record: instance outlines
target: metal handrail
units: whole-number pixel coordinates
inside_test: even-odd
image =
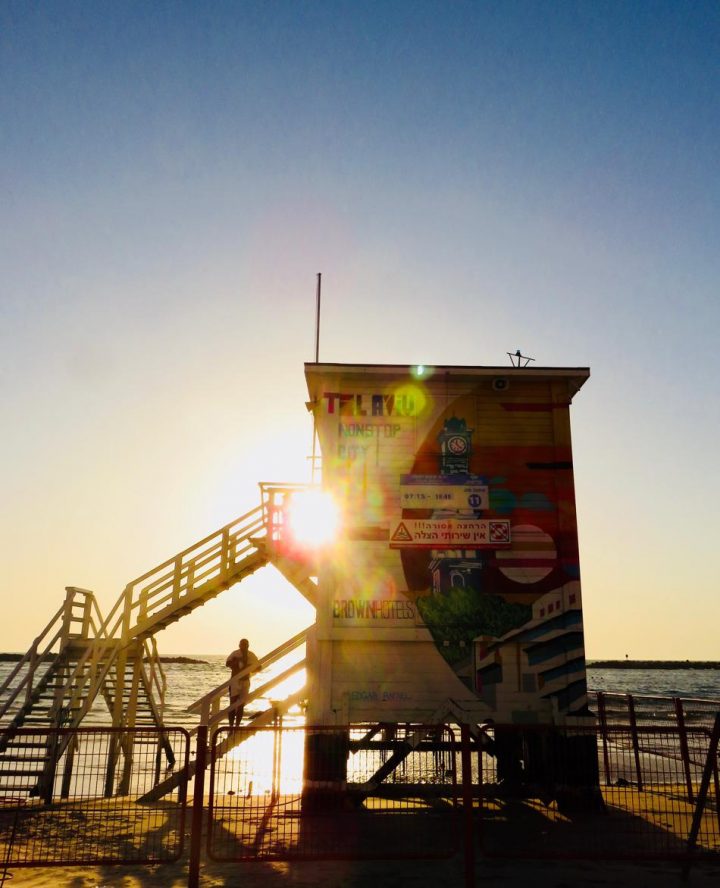
[[[71,704],[78,707],[74,723],[79,723],[89,710],[115,659],[139,634],[145,623],[156,613],[160,605],[184,607],[190,596],[204,585],[216,580],[220,583],[230,579],[232,570],[258,549],[249,539],[265,529],[263,505],[253,509],[127,584],[110,611],[98,628],[95,642],[86,649],[66,683],[66,689],[71,698]]]
[[[84,609],[82,637],[87,643],[76,660],[63,688],[58,690],[57,699],[68,699],[76,726],[88,712],[118,655],[140,637],[151,637],[158,625],[178,609],[199,603],[202,598],[237,580],[245,565],[250,571],[259,565],[249,559],[265,555],[262,539],[267,535],[270,501],[282,504],[284,495],[307,488],[305,484],[275,484],[261,483],[261,504],[166,561],[129,582],[104,618],[93,594],[86,590],[68,588],[68,593],[90,595]],[[76,620],[72,607],[75,599],[71,595],[65,602],[0,688],[0,694],[9,687],[25,665],[31,666],[0,712],[0,717],[5,714],[25,687],[30,699],[38,663],[60,639],[61,644],[70,640],[69,625]],[[164,703],[166,680],[158,660],[156,647],[150,647],[149,686],[157,689]],[[305,631],[266,657],[263,662],[266,666],[304,641]],[[59,621],[63,621],[43,652],[39,654],[39,646]],[[220,691],[216,690],[205,697],[210,699]],[[91,629],[95,638],[87,637]]]
[[[26,653],[19,661],[0,687],[0,694],[2,694],[9,686],[20,670],[31,658],[36,653],[39,646],[45,636],[53,626],[54,623],[62,616],[64,609],[64,603],[51,619],[45,628],[35,640]],[[46,649],[45,654],[59,638],[59,630]]]
[[[176,604],[207,583],[215,579],[221,582],[246,556],[257,550],[250,538],[264,530],[263,509],[259,506],[128,584],[126,592],[124,633],[131,633],[163,605]],[[135,623],[128,619],[129,613],[136,612]]]
[[[12,687],[12,683],[25,665],[28,665],[28,671],[12,690],[11,694],[4,702],[0,711],[0,718],[5,716],[25,688],[26,703],[32,696],[39,664],[46,662],[46,657],[58,641],[62,646],[70,640],[69,629],[71,623],[78,622],[84,623],[84,618],[75,616],[72,611],[76,596],[82,595],[90,601],[90,610],[94,606],[99,616],[100,614],[94,594],[88,590],[83,590],[67,586],[65,599],[58,610],[5,680],[0,688],[0,695]],[[42,651],[39,651],[40,646],[56,625],[56,631]],[[44,672],[40,681],[48,677],[53,664],[51,662]]]
[[[232,702],[223,709],[215,708],[202,715],[200,724],[205,724],[209,727],[213,727],[218,724],[231,713],[242,707],[266,696],[269,691],[306,667],[306,659],[304,658],[249,693],[244,697]],[[285,701],[277,701],[273,704],[275,707],[287,704],[288,708],[296,702],[296,697],[303,689],[299,691],[293,691]],[[198,726],[189,732],[195,735]],[[227,692],[227,683],[223,686]]]

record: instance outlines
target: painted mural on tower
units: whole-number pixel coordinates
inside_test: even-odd
[[[342,500],[348,522],[346,550],[333,569],[329,599],[328,639],[335,638],[339,650],[350,650],[354,630],[397,670],[397,681],[407,687],[408,700],[422,709],[422,691],[392,658],[400,643],[412,639],[429,641],[446,668],[480,706],[509,720],[532,720],[534,713],[584,714],[586,705],[585,663],[569,413],[571,399],[589,372],[535,368],[503,373],[502,368],[436,368],[420,374],[412,368],[307,365],[308,382],[315,409],[324,465],[324,484]],[[352,686],[353,667],[344,653],[338,664]],[[366,632],[372,626],[383,626],[385,634]]]

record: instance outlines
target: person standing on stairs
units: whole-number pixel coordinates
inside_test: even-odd
[[[236,723],[239,727],[243,716],[244,704],[249,692],[251,673],[259,671],[261,667],[258,658],[249,648],[249,640],[244,638],[239,641],[239,647],[230,654],[226,661],[226,665],[231,671],[231,677],[229,687],[230,705],[238,703],[237,707],[229,713],[229,722],[231,729]]]

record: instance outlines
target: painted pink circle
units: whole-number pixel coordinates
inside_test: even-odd
[[[512,525],[511,532],[511,548],[496,551],[495,556],[501,573],[510,580],[524,584],[536,583],[548,576],[557,565],[557,552],[553,538],[537,526],[528,524]],[[511,562],[507,567],[503,567],[503,561]]]

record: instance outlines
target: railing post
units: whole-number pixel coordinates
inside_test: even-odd
[[[140,624],[146,619],[148,607],[148,591],[146,587],[140,591],[138,610],[137,623]]]
[[[58,758],[57,752],[59,743],[58,730],[55,728],[51,728],[48,734],[46,745],[46,753],[47,759],[41,775],[38,782],[38,795],[46,806],[52,804],[53,794]]]
[[[636,715],[635,710],[634,699],[632,695],[628,693],[627,700],[632,742],[634,757],[636,774],[638,789],[642,791],[643,787],[642,772],[640,758],[639,742]]]
[[[194,782],[190,845],[190,852],[188,876],[188,888],[199,888],[200,863],[202,836],[205,772],[207,764],[207,758],[208,726],[200,724],[197,731],[196,766]]]
[[[104,788],[104,798],[111,798],[114,793],[115,776],[117,760],[119,754],[120,744],[120,738],[118,732],[114,732],[109,735],[106,770]]]
[[[26,706],[31,700],[33,692],[33,684],[35,676],[35,671],[40,660],[37,643],[34,643],[31,649],[28,665],[28,676],[26,684],[25,699]]]
[[[86,592],[83,607],[83,612],[81,633],[83,640],[89,639],[90,635],[91,619],[93,599],[93,593]]]
[[[473,795],[472,772],[469,724],[461,724],[461,754],[464,836],[465,888],[474,888],[475,882],[475,839],[473,825]]]
[[[221,546],[221,576],[226,577],[231,567],[229,551],[230,545],[230,536],[229,527],[223,527]]]
[[[62,650],[66,645],[69,639],[70,634],[70,630],[73,614],[73,604],[75,593],[74,587],[66,587],[66,595],[64,605],[62,624],[62,631],[60,639],[60,649]]]
[[[690,765],[689,748],[687,738],[687,732],[685,722],[683,705],[682,700],[678,697],[674,697],[676,720],[678,730],[681,754],[684,769],[688,800],[691,805],[694,801],[694,795]]]
[[[484,848],[484,815],[485,811],[484,802],[484,782],[483,755],[485,751],[485,744],[481,738],[488,739],[486,731],[485,733],[481,727],[481,733],[477,739],[477,763],[478,785],[478,838],[480,851],[482,852]]]
[[[61,787],[61,799],[69,799],[75,755],[78,743],[78,737],[77,733],[73,733],[66,749],[66,755]]]
[[[272,767],[271,790],[271,796],[270,800],[271,804],[275,804],[279,798],[280,792],[281,757],[282,735],[282,718],[277,707],[277,701],[270,701],[274,711],[273,716],[273,754]]]
[[[182,555],[178,555],[175,559],[174,563],[173,580],[172,601],[177,602],[180,596],[182,579]]]
[[[697,797],[697,801],[687,842],[687,851],[688,857],[695,848],[703,815],[705,810],[710,781],[717,768],[718,747],[720,740],[720,711],[716,716],[710,739],[706,761]]]
[[[597,692],[598,714],[600,723],[603,748],[603,754],[605,774],[606,785],[610,785],[610,767],[607,736],[607,719],[604,693],[600,691]]]
[[[137,644],[131,660],[132,666],[132,675],[129,698],[127,702],[124,718],[124,726],[129,727],[131,731],[123,735],[121,745],[124,759],[122,775],[119,782],[118,795],[128,795],[133,765],[135,740],[136,736],[135,730],[136,724],[138,698],[140,686],[140,673],[142,669],[142,659],[143,653],[142,646]]]
[[[714,769],[713,773],[714,777],[715,798],[716,810],[716,815],[719,834],[720,832],[720,776],[718,768],[717,756],[714,763]]]

